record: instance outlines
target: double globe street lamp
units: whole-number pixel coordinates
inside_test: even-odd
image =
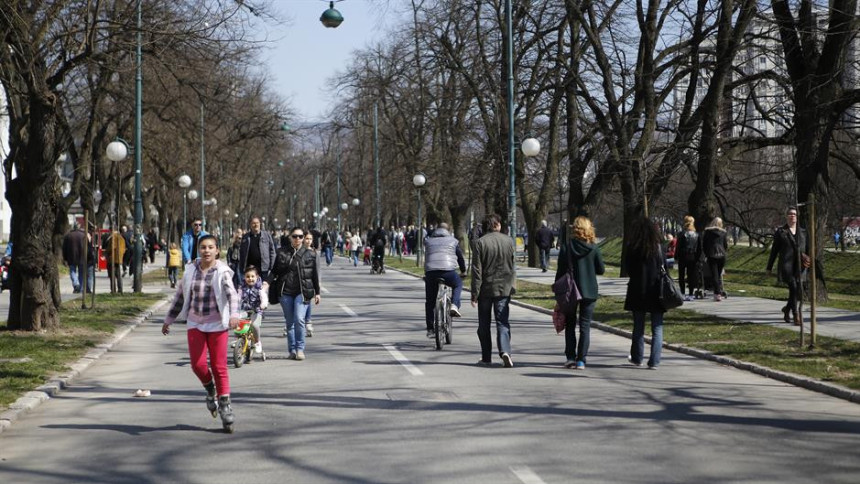
[[[188,189],[191,185],[192,181],[188,175],[182,174],[184,175],[179,176],[177,180],[178,186],[183,189],[183,222],[182,226],[183,234],[187,229],[187,209]]]

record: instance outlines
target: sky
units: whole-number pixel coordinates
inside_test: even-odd
[[[336,98],[336,93],[327,80],[350,64],[351,53],[368,45],[381,38],[384,33],[385,21],[396,15],[385,10],[380,0],[346,0],[334,4],[345,20],[338,28],[325,28],[318,19],[328,7],[328,1],[314,0],[273,0],[273,6],[281,16],[289,19],[289,25],[275,27],[268,25],[263,33],[274,42],[274,48],[266,51],[263,55],[276,92],[288,101],[297,114],[299,122],[312,122],[322,120],[330,106],[330,102]],[[401,2],[406,0],[389,0],[393,2]]]

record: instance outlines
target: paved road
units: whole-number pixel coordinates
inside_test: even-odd
[[[478,357],[475,310],[467,305],[456,327],[455,344],[437,353],[423,334],[421,281],[392,271],[382,276],[370,276],[365,267],[353,268],[340,259],[323,273],[324,300],[314,313],[316,335],[309,340],[306,362],[286,360],[277,307],[268,311],[263,342],[271,359],[231,371],[237,421],[235,434],[226,436],[205,409],[202,389],[190,371],[182,326],[169,337],[160,335],[158,320],[141,326],[76,381],[73,387],[26,415],[0,436],[0,482],[210,483],[265,482],[339,483],[400,483],[739,482],[856,482],[860,471],[860,406],[668,351],[658,372],[624,365],[630,341],[595,330],[587,371],[561,369],[563,344],[545,315],[512,306],[514,369],[475,367]],[[138,387],[152,390],[150,398],[131,397]]]

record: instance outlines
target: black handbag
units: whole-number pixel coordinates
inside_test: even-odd
[[[661,307],[665,310],[670,310],[682,306],[684,301],[684,296],[683,294],[663,265],[661,265],[661,270],[659,292],[659,300]]]
[[[573,269],[573,261],[567,253],[568,270],[551,285],[559,309],[565,313],[569,313],[574,309],[576,304],[582,297],[575,280]]]

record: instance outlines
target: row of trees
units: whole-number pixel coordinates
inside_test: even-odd
[[[34,330],[52,329],[58,325],[59,292],[56,254],[62,234],[68,230],[68,212],[77,199],[99,227],[125,222],[132,203],[132,159],[112,163],[105,155],[105,145],[118,136],[133,142],[136,28],[138,4],[141,8],[143,64],[143,203],[146,215],[165,235],[182,215],[182,193],[176,182],[178,176],[189,172],[197,182],[201,156],[206,155],[207,197],[218,196],[218,209],[247,214],[262,187],[259,175],[270,162],[285,153],[290,140],[279,127],[291,116],[287,104],[270,91],[265,74],[255,68],[262,45],[250,35],[252,22],[264,18],[275,21],[260,4],[251,10],[242,2],[219,2],[188,0],[108,0],[104,1],[68,0],[41,2],[2,0],[0,7],[0,80],[7,102],[10,150],[3,162],[7,190],[5,195],[12,209],[11,240],[14,245],[9,327]],[[72,164],[70,190],[66,196],[61,188],[60,170],[63,162]],[[97,190],[103,195],[96,208],[93,194]],[[201,137],[205,138],[205,153],[201,154]]]
[[[516,157],[517,200],[530,235],[550,213],[592,215],[603,233],[619,233],[633,219],[647,213],[675,216],[692,212],[701,226],[716,214],[754,234],[764,234],[787,202],[817,194],[824,223],[856,209],[852,199],[830,193],[851,193],[859,175],[853,119],[857,99],[856,0],[798,1],[710,0],[567,0],[560,2],[513,0],[516,137],[539,137],[544,149],[537,158]],[[202,154],[206,160],[206,195],[218,197],[218,210],[241,214],[266,213],[284,220],[308,213],[317,176],[331,217],[339,181],[342,201],[360,198],[361,209],[350,208],[350,219],[365,225],[375,220],[374,111],[379,113],[380,206],[384,225],[414,223],[412,175],[421,171],[428,177],[424,193],[430,221],[447,220],[462,234],[471,211],[507,214],[507,101],[505,97],[506,48],[503,0],[374,0],[408,20],[389,30],[383,41],[355,52],[352,63],[331,81],[339,96],[328,122],[284,131],[281,126],[292,118],[287,104],[268,89],[266,74],[257,68],[260,44],[250,34],[260,22],[278,23],[264,2],[195,0],[149,0],[142,2],[144,67],[143,124],[144,205],[162,233],[169,233],[182,209],[182,194],[175,182],[180,173],[195,175]],[[0,82],[8,100],[11,150],[3,161],[8,199],[13,210],[14,276],[9,319],[11,328],[48,329],[57,325],[58,273],[52,257],[75,199],[94,212],[98,226],[125,219],[123,207],[131,207],[131,161],[112,163],[104,157],[104,145],[117,136],[131,139],[137,0],[57,0],[52,2],[0,1]],[[62,153],[73,164],[71,191],[63,195],[58,170]],[[96,187],[104,196],[96,208],[91,195]],[[529,262],[536,263],[536,248],[529,246]]]
[[[852,118],[857,100],[857,1],[720,0],[676,1],[568,0],[561,2],[515,0],[513,14],[516,136],[538,136],[545,148],[537,158],[516,157],[517,196],[528,233],[532,235],[551,212],[563,211],[565,220],[583,213],[599,219],[605,233],[620,233],[631,220],[645,214],[694,215],[700,228],[718,214],[758,238],[771,231],[786,205],[817,194],[822,228],[839,226],[837,218],[856,209],[855,197],[833,197],[835,172],[844,193],[860,170],[856,154],[858,127]],[[415,172],[424,172],[429,180],[425,192],[430,219],[450,220],[462,232],[470,211],[507,213],[507,105],[505,97],[506,46],[502,1],[414,0],[400,13],[412,22],[400,24],[382,42],[356,52],[353,63],[334,81],[344,94],[332,113],[332,134],[354,151],[352,175],[360,186],[373,188],[369,132],[374,104],[379,108],[384,221],[402,220],[414,204],[410,179]],[[529,246],[529,261],[536,264],[536,247]]]

